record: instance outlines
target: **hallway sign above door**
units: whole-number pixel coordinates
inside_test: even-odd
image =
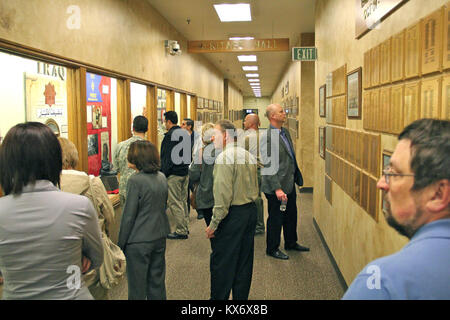
[[[210,40],[188,41],[188,52],[193,53],[217,53],[240,52],[252,52],[275,51],[289,51],[289,38],[279,38],[277,39],[263,39],[241,40]]]

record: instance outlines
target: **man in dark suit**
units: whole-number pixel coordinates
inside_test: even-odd
[[[282,127],[283,124],[286,120],[286,114],[283,108],[278,104],[270,104],[266,110],[266,116],[269,120],[270,126],[262,136],[260,141],[261,157],[264,167],[261,173],[262,177],[261,189],[265,194],[268,201],[267,242],[266,254],[275,258],[280,259],[287,260],[289,257],[279,249],[281,233],[281,229],[283,229],[286,250],[309,251],[309,248],[302,246],[297,243],[297,217],[296,194],[295,183],[299,186],[303,186],[303,180],[302,175],[298,167],[292,142],[289,132]],[[282,203],[286,203],[286,207],[285,211],[279,210]]]

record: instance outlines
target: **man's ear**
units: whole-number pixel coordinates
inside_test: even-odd
[[[431,186],[431,195],[429,199],[426,204],[427,209],[434,213],[438,213],[444,211],[449,207],[450,201],[450,180],[444,179],[437,182]]]

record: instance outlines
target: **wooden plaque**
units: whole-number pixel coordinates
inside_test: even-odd
[[[364,173],[361,173],[361,197],[360,205],[363,209],[367,211],[368,199],[368,181],[369,177]]]
[[[426,74],[438,71],[441,69],[442,53],[442,47],[443,29],[442,31],[443,10],[439,9],[433,13],[423,19],[421,23],[421,38],[422,48],[421,52],[422,70],[422,74]]]
[[[390,128],[389,132],[394,134],[398,134],[402,131],[403,127],[403,115],[404,89],[404,85],[398,85],[391,88],[391,107]]]
[[[448,120],[450,120],[450,75],[448,75],[443,78],[442,87],[442,96],[441,111],[440,115],[441,119]]]
[[[362,140],[362,169],[366,170],[364,171],[369,171],[369,161],[370,153],[369,155],[370,147],[370,139],[368,134],[363,133]]]
[[[334,74],[330,73],[326,76],[326,96],[327,98],[333,96],[333,75]]]
[[[440,87],[441,83],[441,77],[437,77],[429,80],[422,81],[421,90],[421,101],[420,118],[437,118],[439,117],[441,93]]]
[[[361,168],[362,166],[362,158],[363,158],[362,154],[363,150],[362,146],[363,140],[363,134],[360,132],[355,132],[355,163],[357,167]]]
[[[324,191],[326,200],[332,205],[332,181],[330,177],[326,175],[325,176],[325,182]]]
[[[376,89],[371,92],[371,109],[372,111],[370,115],[370,124],[371,130],[379,130],[381,123],[380,104],[380,89]]]
[[[404,80],[404,58],[405,52],[404,48],[405,38],[405,32],[403,31],[398,34],[392,37],[391,46],[391,78],[392,82]]]
[[[417,82],[406,84],[404,90],[404,101],[403,122],[403,127],[405,127],[414,121],[420,118],[420,82]]]
[[[350,196],[351,195],[350,190],[350,179],[351,169],[350,165],[346,162],[344,162],[344,189],[346,193]]]
[[[370,177],[369,176],[368,183],[368,202],[367,211],[372,218],[376,221],[378,221],[377,211],[378,205],[378,197],[379,193],[376,186],[377,184],[377,180]]]
[[[374,176],[378,176],[379,170],[380,149],[381,136],[379,135],[371,135],[370,140],[370,157],[369,162],[370,160],[369,168],[369,172]]]
[[[421,60],[420,47],[420,23],[418,23],[406,29],[405,34],[405,79],[409,78],[416,77],[420,75]]]
[[[371,65],[370,69],[371,75],[371,85],[374,86],[378,86],[380,83],[380,51],[381,45],[379,45],[371,49]]]
[[[325,103],[326,97],[325,99],[326,91],[326,85],[322,85],[319,89],[319,116],[321,117],[325,117],[326,115],[326,101]]]
[[[388,132],[388,130],[390,119],[390,108],[391,88],[389,87],[385,87],[381,89],[380,90],[380,98],[379,109],[378,107],[379,114],[377,118],[379,119],[377,128],[374,129],[377,131]]]
[[[350,130],[348,130],[347,134],[348,144],[347,142],[348,150],[348,155],[347,159],[350,163],[355,164],[356,160],[355,162],[355,132]]]
[[[328,124],[332,124],[333,122],[333,102],[332,98],[326,98],[326,123]]]
[[[331,158],[331,177],[336,183],[337,173],[337,159],[333,154],[329,154]]]
[[[240,40],[191,40],[187,42],[187,51],[190,53],[221,53],[236,52],[238,53],[245,52],[280,51],[289,51],[289,38],[281,38],[277,39],[271,38],[273,39],[262,39]]]
[[[380,44],[380,84],[387,84],[391,82],[391,40],[390,38]]]
[[[326,127],[325,128],[325,149],[328,150],[332,151],[332,140],[333,128],[328,126]]]
[[[367,130],[371,130],[370,124],[369,120],[371,119],[370,115],[372,111],[371,98],[371,91],[367,90],[364,90],[364,92],[362,96],[362,103],[363,123],[363,128]]]
[[[443,41],[443,69],[445,70],[450,68],[450,3],[448,3],[445,8],[444,10],[443,29],[444,36]]]
[[[347,71],[346,64],[332,72],[333,86],[332,93],[333,91],[333,96],[345,94],[346,92],[346,69]]]
[[[364,53],[364,54],[363,77],[362,75],[363,88],[366,89],[371,87],[371,73],[370,69],[371,63],[371,51],[369,50]]]
[[[355,168],[352,178],[352,184],[354,185],[353,190],[353,198],[355,202],[360,203],[361,182],[361,172],[359,169]]]
[[[321,126],[320,128],[319,126],[319,154],[324,160],[325,158],[325,148],[326,144],[325,137],[326,139],[325,132],[325,127]]]
[[[346,117],[347,113],[346,106],[346,97],[345,95],[333,98],[333,123],[336,125],[342,126],[346,127]]]

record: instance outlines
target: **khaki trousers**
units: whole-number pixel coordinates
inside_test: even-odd
[[[188,233],[189,214],[186,200],[188,192],[188,183],[189,179],[188,176],[180,176],[172,175],[167,178],[168,184],[168,194],[167,207],[169,214],[171,214],[174,219],[175,223],[175,233],[182,235],[187,235]]]

